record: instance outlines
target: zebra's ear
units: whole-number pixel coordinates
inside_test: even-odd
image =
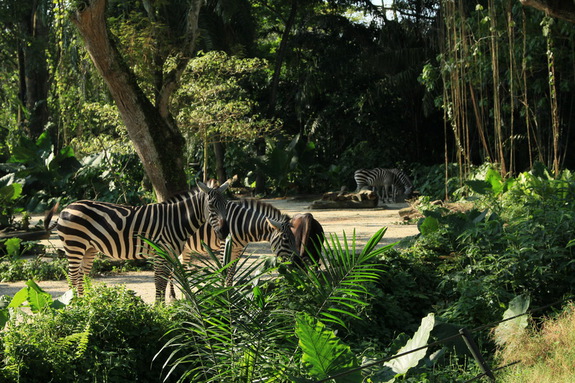
[[[266,217],[266,220],[270,227],[277,230],[281,230],[281,226],[280,222],[276,221],[273,220]]]
[[[220,186],[218,190],[222,193],[237,180],[238,176],[236,175],[233,176],[233,177],[227,180],[224,184]]]
[[[208,193],[210,189],[209,187],[198,179],[197,178],[196,183],[200,190],[201,190],[205,193]]]

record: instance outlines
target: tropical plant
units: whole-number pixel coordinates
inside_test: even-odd
[[[4,306],[0,307],[0,329],[4,327],[13,314],[13,310],[25,307],[28,307],[32,313],[38,313],[47,309],[55,310],[63,307],[69,304],[73,295],[71,289],[60,297],[54,300],[50,294],[46,292],[33,280],[28,280],[25,287],[15,294],[10,300],[6,299],[0,299],[2,302],[6,303]]]
[[[26,211],[44,211],[53,202],[59,191],[66,190],[69,180],[81,166],[79,162],[75,157],[72,149],[69,146],[56,151],[48,133],[44,131],[36,141],[21,136],[17,145],[12,148],[10,159],[5,167],[8,171],[7,177],[11,177],[13,183],[18,182],[23,185],[23,192],[27,197]]]
[[[14,179],[13,175],[8,175],[0,178],[0,229],[12,226],[14,222],[15,214],[24,210],[17,205],[22,194],[22,184],[9,181]]]
[[[82,298],[76,298],[64,309],[44,309],[33,315],[26,315],[24,320],[19,316],[11,316],[8,323],[9,331],[4,331],[0,336],[3,358],[0,376],[4,382],[33,381],[73,382],[86,381],[108,381],[112,382],[129,381],[157,382],[161,380],[160,375],[162,362],[152,363],[153,356],[160,347],[162,335],[172,326],[169,311],[165,306],[149,306],[124,286],[109,287],[93,285],[89,287]],[[36,289],[31,289],[26,299],[32,304],[50,301],[44,293],[36,293]],[[18,293],[19,301],[24,293]]]
[[[240,273],[236,274],[234,287],[225,284],[226,271],[230,264],[223,264],[213,255],[199,267],[188,270],[179,263],[176,257],[157,247],[158,254],[174,269],[174,278],[178,282],[184,298],[179,304],[182,324],[172,331],[164,348],[158,355],[168,355],[165,370],[167,376],[177,375],[180,380],[223,381],[246,381],[278,379],[287,379],[291,376],[307,375],[307,369],[301,370],[295,362],[302,355],[293,331],[299,317],[300,330],[311,320],[320,319],[327,324],[342,329],[348,328],[348,319],[359,317],[358,309],[366,305],[369,293],[365,285],[377,279],[379,274],[375,261],[389,246],[375,248],[386,230],[382,229],[375,234],[361,252],[356,253],[355,240],[340,242],[335,236],[325,250],[325,254],[321,261],[326,271],[318,271],[309,266],[303,270],[281,263],[277,266],[263,261],[239,267]],[[328,330],[318,324],[314,331],[306,327],[307,336],[311,336],[310,331],[321,337]],[[270,278],[269,273],[278,269],[283,278]]]

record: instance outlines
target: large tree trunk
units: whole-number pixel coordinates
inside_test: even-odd
[[[146,172],[155,190],[158,200],[165,200],[175,193],[184,190],[187,186],[183,161],[184,139],[178,129],[172,124],[169,116],[162,117],[161,113],[146,97],[138,85],[134,74],[126,65],[117,48],[110,37],[106,24],[105,17],[106,0],[92,0],[86,2],[86,6],[76,10],[72,18],[84,40],[88,52],[98,71],[103,78],[112,96],[116,103],[131,140],[134,145]]]
[[[26,42],[19,52],[20,80],[20,97],[28,112],[28,116],[27,123],[23,125],[27,133],[31,138],[36,139],[41,135],[48,120],[48,108],[47,106],[49,73],[47,68],[46,53],[49,29],[44,23],[43,19],[43,15],[39,14],[39,5],[37,1],[33,1],[27,5],[26,12],[23,13],[24,19],[20,22],[21,26],[22,32],[26,38]]]

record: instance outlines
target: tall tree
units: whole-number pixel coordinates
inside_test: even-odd
[[[51,1],[39,0],[24,2],[13,0],[6,0],[0,6],[0,22],[6,32],[12,35],[16,45],[15,56],[17,60],[19,83],[19,92],[20,107],[18,113],[18,121],[29,137],[36,138],[40,136],[48,120],[48,103],[49,77],[46,52],[48,48],[49,38],[49,32]]]
[[[187,187],[183,161],[184,139],[169,111],[169,100],[173,93],[177,89],[181,75],[192,55],[198,34],[198,19],[203,0],[195,0],[188,2],[181,13],[181,1],[169,4],[147,1],[143,3],[157,42],[162,43],[160,36],[173,38],[170,51],[161,46],[156,50],[153,92],[154,101],[150,100],[141,87],[134,72],[127,64],[108,28],[106,17],[107,0],[87,0],[79,4],[74,11],[72,19],[83,38],[91,59],[105,82],[117,106],[132,141],[159,200],[164,200]],[[170,70],[166,72],[164,66],[170,57],[174,60]]]

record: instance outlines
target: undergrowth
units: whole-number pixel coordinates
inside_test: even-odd
[[[515,334],[506,345],[499,350],[499,364],[503,366],[516,362],[520,362],[505,369],[497,376],[498,380],[504,383],[510,382],[537,383],[541,382],[552,383],[559,383],[575,381],[575,350],[573,346],[575,342],[575,304],[568,304],[562,312],[554,316],[550,316],[538,326],[533,321],[528,329]]]

